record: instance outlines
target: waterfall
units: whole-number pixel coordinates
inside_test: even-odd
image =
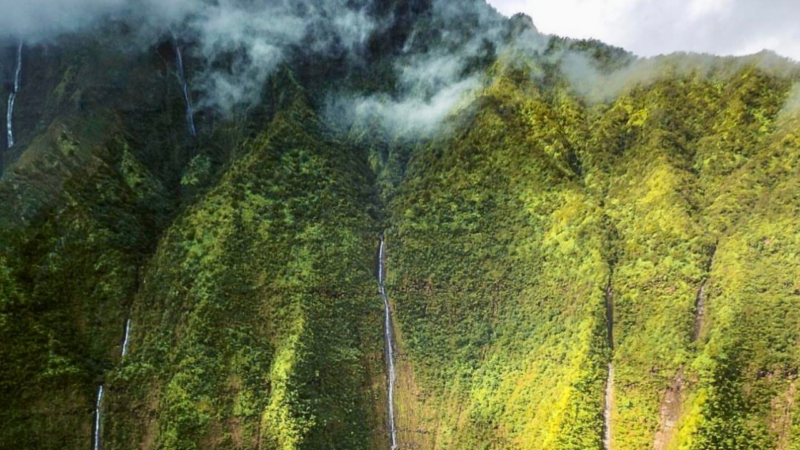
[[[397,433],[394,414],[394,386],[396,379],[394,356],[394,341],[392,332],[391,313],[388,297],[386,292],[384,276],[385,274],[385,240],[381,236],[379,255],[379,264],[378,273],[380,294],[384,304],[385,316],[385,333],[386,355],[388,366],[388,403],[389,421],[391,441],[391,450],[397,449]]]
[[[185,74],[182,53],[180,46],[176,38],[173,37],[177,63],[177,74],[181,87],[186,105],[186,119],[189,130],[192,137],[196,137],[196,130],[193,117],[194,113],[193,105],[191,99]]]
[[[102,401],[104,393],[104,385],[101,384],[99,387],[96,401],[93,443],[93,450],[101,450],[101,441],[100,437],[101,429],[101,418],[102,414],[101,409]],[[131,324],[132,323],[130,318],[128,318],[125,327],[124,339],[122,344],[121,357],[123,358],[126,356],[127,352],[130,334]]]
[[[698,292],[696,299],[695,320],[693,330],[692,341],[696,341],[699,339],[704,317],[706,294],[706,287],[710,277],[710,273],[714,263],[716,254],[717,244],[712,249],[710,259],[706,268],[707,275],[702,284]]]
[[[13,92],[9,94],[7,110],[7,148],[10,148],[14,146],[14,141],[12,125],[13,113],[14,106],[16,98],[16,93]]]
[[[607,336],[607,343],[612,353],[611,360],[608,365],[608,371],[605,391],[604,410],[603,445],[605,450],[612,450],[612,421],[613,397],[613,385],[614,369],[613,365],[614,339],[613,335],[614,315],[614,292],[612,287],[613,271],[613,266],[609,277],[605,297]]]
[[[101,450],[100,436],[101,418],[101,408],[102,400],[104,392],[104,386],[100,385],[97,396],[95,414],[95,425],[94,429],[93,450]]]
[[[697,341],[699,338],[702,326],[704,314],[705,304],[705,294],[708,278],[706,278],[703,282],[698,292],[696,299],[696,303],[695,320],[692,337],[692,341]]]
[[[613,381],[614,369],[612,364],[608,364],[608,374],[606,387],[604,411],[604,421],[603,440],[604,450],[611,450],[612,446],[612,439],[611,416],[613,397]]]
[[[14,146],[13,123],[13,113],[17,95],[20,89],[21,79],[22,53],[23,43],[21,40],[17,49],[13,88],[11,93],[9,95],[8,101],[6,122],[7,138],[7,147],[10,148]]]
[[[131,320],[129,317],[126,322],[124,338],[123,342],[122,347],[121,357],[123,358],[126,356],[128,347],[130,333],[131,325]]]

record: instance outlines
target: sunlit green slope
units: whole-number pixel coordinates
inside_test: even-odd
[[[391,89],[397,55],[377,44],[370,65],[329,75],[324,61],[285,64],[269,79],[260,105],[226,116],[198,112],[199,138],[187,134],[183,100],[166,43],[144,53],[120,53],[108,37],[71,37],[47,55],[43,47],[27,50],[37,89],[21,93],[19,145],[3,155],[0,201],[0,449],[88,449],[93,441],[97,387],[104,385],[100,438],[104,449],[388,449],[382,305],[376,278],[378,237],[385,232],[388,255],[387,287],[393,310],[398,370],[396,409],[400,448],[439,449],[800,450],[800,407],[796,398],[800,349],[800,119],[797,67],[784,61],[675,55],[646,63],[599,43],[552,38],[534,52],[512,39],[526,36],[524,18],[518,18],[506,48],[490,48],[463,73],[479,80],[433,134],[388,133],[376,117],[362,117],[346,130],[324,113],[325,100],[342,86],[364,96]],[[422,12],[420,30],[394,29],[398,36],[414,35],[423,55],[443,40]],[[120,357],[126,320],[132,324],[127,356]],[[592,72],[577,74],[573,58],[592,64]],[[478,19],[458,32],[477,33]]]
[[[611,449],[729,449],[798,448],[795,394],[798,362],[798,249],[798,117],[796,111],[781,110],[792,83],[751,66],[735,64],[712,73],[667,76],[627,92],[608,104],[589,106],[560,82],[547,86],[530,81],[527,72],[507,69],[453,119],[453,132],[441,136],[415,154],[391,206],[390,287],[407,361],[401,386],[401,420],[405,440],[429,448],[602,449],[607,363],[615,367],[609,404]]]

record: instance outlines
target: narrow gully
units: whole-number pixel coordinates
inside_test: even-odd
[[[697,294],[695,306],[695,319],[693,328],[692,341],[695,342],[699,339],[705,312],[706,288],[710,277],[710,273],[714,263],[716,254],[717,245],[715,244],[711,251],[710,258],[706,270],[707,274]]]

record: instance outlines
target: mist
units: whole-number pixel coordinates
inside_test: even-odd
[[[395,138],[410,139],[421,139],[430,137],[441,132],[442,123],[446,117],[454,112],[459,104],[470,98],[470,94],[480,88],[481,80],[476,77],[472,77],[445,85],[429,98],[413,95],[406,95],[396,98],[386,95],[359,96],[354,94],[338,94],[329,98],[323,113],[330,123],[334,124],[339,130],[345,132],[355,125],[370,127],[386,140]]]
[[[426,138],[441,130],[444,120],[475,95],[487,81],[485,72],[486,64],[493,62],[498,51],[508,42],[508,21],[484,1],[454,0],[434,0],[431,5],[430,15],[412,31],[393,67],[397,78],[394,90],[365,96],[355,92],[334,92],[329,96],[323,114],[341,130],[345,131],[355,125],[370,126],[386,139],[413,139]]]
[[[792,87],[789,93],[781,111],[781,116],[785,117],[788,116],[796,116],[800,111],[800,82],[795,82]]]
[[[24,1],[0,0],[0,37],[5,38],[22,39],[28,41],[37,41],[49,39],[62,33],[78,31],[90,25],[100,18],[112,16],[122,13],[129,1],[123,0],[28,0]]]
[[[592,56],[584,52],[572,50],[568,50],[549,56],[549,61],[559,63],[561,72],[569,82],[574,92],[590,103],[600,103],[612,101],[632,88],[650,85],[664,78],[675,76],[688,76],[711,77],[726,81],[746,67],[752,66],[779,77],[789,77],[800,74],[796,63],[769,51],[743,57],[724,57],[707,54],[681,53],[645,58],[638,58],[630,54],[619,68],[613,69],[602,69]]]
[[[214,109],[226,116],[238,108],[255,105],[261,101],[262,89],[267,79],[286,58],[291,48],[301,48],[307,53],[323,55],[335,51],[357,58],[367,40],[381,22],[368,13],[369,2],[341,0],[35,0],[25,2],[2,0],[0,20],[0,38],[6,42],[23,40],[27,44],[56,43],[66,33],[78,33],[95,29],[109,23],[125,23],[136,40],[133,47],[139,51],[146,51],[161,40],[171,36],[186,44],[186,74],[191,88],[196,94],[198,107]]]
[[[366,46],[373,35],[391,27],[396,18],[391,14],[375,15],[375,0],[34,0],[27,2],[1,0],[4,13],[0,19],[0,38],[32,44],[39,42],[56,42],[62,34],[102,28],[103,23],[124,22],[136,40],[135,49],[144,52],[165,39],[173,37],[184,49],[186,77],[198,110],[215,110],[224,117],[262,103],[265,83],[291,55],[302,52],[310,59],[335,56],[353,65],[362,64]],[[506,43],[509,21],[482,0],[432,0],[420,20],[413,23],[400,52],[393,57],[394,85],[384,91],[365,96],[356,91],[343,93],[342,89],[331,89],[323,114],[343,129],[366,117],[387,135],[402,134],[422,138],[435,130],[452,110],[485,82],[485,66]]]
[[[365,7],[346,0],[267,1],[223,0],[214,3],[184,0],[150,8],[156,14],[143,18],[150,29],[170,29],[182,39],[191,42],[190,55],[196,64],[191,82],[194,89],[200,92],[198,103],[199,108],[214,108],[227,115],[238,107],[252,106],[259,103],[265,82],[285,60],[290,49],[302,46],[304,51],[323,56],[334,51],[342,52],[356,58],[378,24],[368,13]],[[157,0],[141,0],[153,3]]]

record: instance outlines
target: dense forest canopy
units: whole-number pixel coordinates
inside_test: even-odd
[[[606,44],[540,34],[528,16],[502,17],[482,0],[253,0],[154,2],[106,3],[56,23],[21,24],[2,40],[0,94],[9,101],[0,162],[0,449],[385,449],[396,427],[398,448],[441,449],[800,450],[800,403],[797,399],[800,346],[800,65],[767,52],[737,59],[687,53],[645,59]],[[389,423],[387,351],[397,367]],[[385,241],[385,271],[379,272],[379,244]],[[384,311],[379,278],[391,311]],[[394,339],[385,343],[387,319]]]

